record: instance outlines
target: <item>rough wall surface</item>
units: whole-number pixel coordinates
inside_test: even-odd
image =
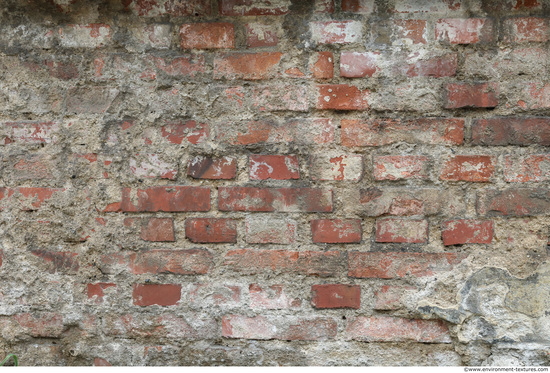
[[[27,365],[550,365],[550,266],[547,255],[550,225],[550,99],[549,0],[310,0],[3,0],[0,5],[0,168],[0,354],[15,353]]]

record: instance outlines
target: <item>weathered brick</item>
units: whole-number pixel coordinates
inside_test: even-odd
[[[487,189],[478,192],[477,199],[477,211],[479,215],[514,216],[527,216],[550,215],[550,189],[546,188],[511,188],[503,190]]]
[[[247,47],[251,48],[266,47],[270,47],[278,45],[278,37],[276,31],[272,26],[259,23],[249,23],[244,27],[246,27]]]
[[[171,218],[148,218],[143,221],[141,225],[141,231],[140,238],[146,241],[159,242],[166,242],[175,241],[175,237],[173,219]]]
[[[330,284],[323,285],[314,285],[311,287],[312,295],[312,302],[313,307],[321,309],[334,308],[349,308],[356,309],[360,308],[361,298],[361,290],[360,286],[356,285]]]
[[[343,119],[341,122],[342,133],[341,140],[343,146],[381,146],[403,141],[409,143],[452,145],[459,145],[463,143],[464,139],[464,119],[452,118],[421,118],[416,120],[382,119],[363,120],[349,119]]]
[[[65,251],[50,251],[42,249],[32,249],[31,253],[42,260],[46,269],[50,273],[55,273],[59,272],[64,273],[69,273],[73,274],[78,272],[80,268],[78,257],[77,253]]]
[[[13,143],[18,144],[45,144],[54,143],[57,141],[57,137],[56,133],[59,129],[59,125],[54,122],[5,122],[2,126],[6,134],[6,136],[0,140],[0,145],[5,145]]]
[[[203,142],[208,139],[210,132],[209,125],[205,123],[198,123],[192,120],[190,121],[177,121],[169,122],[165,125],[161,127],[161,133],[162,137],[166,138],[170,143],[180,145],[185,141],[195,145]]]
[[[404,299],[407,293],[413,293],[419,289],[411,286],[391,285],[382,285],[379,290],[374,293],[375,297],[375,301],[374,310],[394,310],[402,308],[404,305]]]
[[[222,335],[227,338],[257,339],[262,340],[303,340],[307,341],[312,340],[323,340],[332,339],[336,336],[337,330],[337,325],[334,319],[323,317],[308,318],[300,317],[292,317],[278,318],[262,316],[249,317],[238,315],[225,315],[222,320]]]
[[[332,52],[319,52],[314,55],[310,64],[310,68],[313,78],[318,79],[332,79],[334,74],[334,57]]]
[[[489,19],[477,18],[469,18],[467,19],[442,19],[438,21],[435,26],[435,36],[436,40],[444,41],[453,44],[470,44],[482,42],[490,42],[494,40],[493,22]]]
[[[210,188],[206,187],[178,186],[157,186],[144,189],[123,188],[121,207],[122,211],[131,212],[156,212],[160,211],[169,212],[200,211],[210,211]]]
[[[74,24],[61,27],[58,31],[60,44],[66,48],[99,48],[104,46],[110,42],[112,33],[110,25],[104,24],[97,23],[93,24]]]
[[[249,156],[250,166],[249,176],[251,180],[265,180],[270,179],[277,180],[300,179],[298,158],[294,155],[259,155],[255,154]]]
[[[455,12],[460,12],[462,9],[463,1],[459,0],[431,0],[419,2],[412,2],[409,0],[395,0],[394,7],[393,11],[400,13],[418,13],[441,14],[451,14]]]
[[[354,251],[348,253],[348,276],[359,278],[403,278],[409,276],[419,277],[432,276],[438,273],[452,270],[452,268],[466,258],[466,255],[453,253],[417,253],[395,252],[358,252]]]
[[[214,59],[214,79],[233,79],[256,80],[272,78],[278,75],[278,68],[282,55],[280,52],[265,52],[261,53],[243,53],[220,56]]]
[[[324,154],[312,155],[309,162],[310,172],[310,177],[314,180],[330,181],[334,180],[339,181],[358,181],[362,178],[363,172],[363,156],[359,154],[346,154],[326,153]]]
[[[281,124],[268,121],[260,121],[248,122],[246,132],[241,132],[236,135],[227,137],[226,141],[234,145],[246,145],[267,143],[267,144],[290,143],[305,145],[316,144],[326,144],[334,142],[334,135],[337,124],[334,120],[327,118],[306,118],[308,119],[290,120]]]
[[[116,284],[112,283],[94,283],[96,284],[89,283],[91,284],[87,284],[87,295],[88,299],[92,299],[95,298],[95,303],[101,303],[103,302],[104,294],[105,296],[104,290],[109,288],[111,287],[115,287],[116,289]]]
[[[374,0],[342,0],[341,8],[342,6],[342,11],[347,12],[351,12],[365,14],[369,14],[373,12],[375,4],[374,5]]]
[[[314,12],[317,13],[334,13],[335,7],[334,0],[314,0]]]
[[[346,330],[346,338],[368,342],[405,342],[409,341],[425,343],[452,343],[447,325],[442,320],[413,320],[395,317],[379,316],[370,317],[360,316],[349,321]]]
[[[249,286],[250,306],[253,309],[292,309],[299,308],[302,303],[300,299],[289,297],[283,285],[274,285],[267,287],[262,287],[257,284],[252,284]]]
[[[360,243],[362,236],[361,220],[357,219],[318,219],[310,221],[311,225],[312,237],[314,243]]]
[[[139,306],[148,306],[153,305],[168,306],[175,305],[181,300],[181,285],[173,284],[134,284],[132,297],[133,299],[133,304]]]
[[[311,32],[313,40],[320,44],[346,44],[360,42],[362,38],[362,24],[358,21],[353,21],[350,20],[346,21],[311,22]]]
[[[70,114],[102,114],[106,112],[120,91],[116,88],[98,87],[76,87],[68,89],[67,98],[67,112]]]
[[[260,111],[293,111],[304,112],[308,110],[308,97],[306,88],[304,86],[292,85],[274,85],[272,86],[256,86],[252,88],[253,101],[252,106]]]
[[[409,77],[444,77],[455,76],[457,71],[458,61],[457,54],[452,53],[440,56],[430,57],[413,62],[408,64],[402,68],[402,72]]]
[[[473,84],[461,83],[451,83],[446,86],[446,91],[444,99],[444,107],[448,109],[465,108],[495,108],[498,104],[498,83],[477,83]]]
[[[232,219],[214,218],[190,218],[185,220],[185,228],[186,236],[191,242],[200,243],[236,243],[237,239],[237,230],[236,221]]]
[[[332,203],[332,189],[327,190],[311,188],[264,188],[242,187],[219,187],[218,207],[220,211],[244,211],[267,212],[275,211],[290,212],[296,211],[313,212],[331,212],[333,208]]]
[[[228,180],[236,178],[236,159],[228,156],[217,158],[202,156],[195,156],[188,163],[187,175],[195,179],[219,179]]]
[[[466,219],[462,219],[443,222],[442,233],[443,244],[446,246],[452,245],[471,244],[491,244],[493,237],[493,221],[486,221]]]
[[[408,19],[401,20],[393,20],[394,29],[397,33],[398,37],[402,43],[407,45],[412,44],[426,44],[426,20]]]
[[[153,17],[163,15],[169,15],[177,17],[188,16],[201,16],[210,15],[212,10],[211,5],[209,0],[156,0],[152,2],[151,1],[133,0],[123,0],[122,2],[125,8],[135,14],[140,16]]]
[[[238,286],[216,283],[207,284],[201,283],[196,283],[185,286],[183,292],[183,299],[194,308],[207,308],[221,306],[229,306],[233,307],[237,306],[241,306],[241,288]]]
[[[131,173],[138,178],[155,178],[175,180],[178,172],[178,165],[174,162],[167,162],[162,159],[156,154],[136,154],[136,158],[130,158],[129,163]]]
[[[542,117],[533,117],[529,118],[501,118],[479,119],[473,121],[472,126],[472,143],[475,145],[490,145],[494,146],[515,145],[525,145],[537,144],[545,146],[550,146],[550,118]]]
[[[369,108],[368,99],[370,92],[367,90],[361,90],[354,86],[349,86],[345,84],[327,84],[317,86],[318,92],[318,97],[316,107],[317,109],[340,110],[365,110]]]
[[[446,160],[442,167],[440,174],[440,180],[458,181],[481,182],[486,182],[490,181],[495,171],[496,161],[493,156],[473,155],[455,155]]]
[[[138,51],[142,48],[167,49],[170,48],[172,39],[171,26],[170,24],[157,24],[150,24],[143,26],[130,27],[133,37],[136,41]]]
[[[510,182],[537,182],[550,181],[550,154],[536,154],[534,155],[517,155],[519,156],[509,155],[505,156],[504,161],[504,173],[505,181]]]
[[[448,216],[462,215],[465,211],[465,198],[464,193],[447,189],[443,190],[434,188],[420,188],[416,189],[406,188],[386,188],[382,189],[374,188],[360,189],[359,201],[357,201],[367,216],[380,216],[385,214],[402,216],[405,215],[435,215],[440,214]]]
[[[427,220],[410,220],[394,218],[387,218],[385,219],[378,219],[376,225],[376,236],[375,238],[376,242],[410,243],[427,243],[428,239],[428,224]]]
[[[198,55],[191,56],[181,56],[170,58],[151,56],[150,59],[158,70],[170,77],[194,77],[206,71],[205,61],[204,56]],[[190,121],[186,123],[193,123]]]
[[[404,155],[402,156],[374,156],[373,161],[373,175],[376,180],[390,180],[413,179],[428,179],[428,172],[429,158],[425,156]]]
[[[241,249],[229,251],[225,256],[223,266],[231,270],[245,274],[257,274],[267,272],[299,274],[313,276],[329,277],[337,275],[343,269],[342,257],[340,253],[336,251],[329,251],[325,252],[315,251],[306,251],[302,252],[283,250],[258,250]]]
[[[14,180],[38,180],[51,179],[53,178],[52,171],[55,171],[46,157],[34,156],[32,157],[19,158],[12,166],[5,167],[4,171],[12,172],[11,178]]]
[[[522,17],[520,18],[514,18],[505,20],[503,24],[505,32],[503,39],[506,41],[519,43],[524,42],[545,42],[549,40],[550,34],[550,29],[548,19],[536,17]]]
[[[247,217],[246,222],[246,242],[249,243],[264,244],[268,243],[281,244],[289,244],[294,243],[296,239],[297,223],[294,219],[284,218],[286,219],[255,215],[252,217]]]
[[[262,2],[258,3],[253,0],[219,0],[219,11],[222,16],[254,16],[277,15],[286,15],[289,11],[288,5],[283,1],[280,6],[275,3],[273,5],[268,2]]]
[[[23,328],[24,333],[36,338],[59,338],[65,329],[63,325],[63,316],[60,314],[49,312],[36,314],[26,313],[22,313],[12,316],[12,320],[20,327]]]
[[[129,267],[132,273],[137,274],[143,274],[148,273],[157,274],[168,273],[186,275],[207,274],[213,266],[213,256],[208,250],[202,249],[190,249],[188,250],[152,250],[131,254],[126,258],[122,259],[123,263]],[[107,263],[114,259],[107,256],[102,260]]]
[[[340,76],[350,78],[371,77],[381,70],[380,69],[378,60],[379,58],[380,52],[351,52],[343,51],[340,56]]]
[[[522,88],[519,94],[520,99],[517,103],[517,106],[523,109],[541,109],[550,108],[550,84],[547,83],[533,82],[522,83]]]
[[[180,28],[180,45],[182,49],[210,49],[231,48],[235,48],[235,38],[234,25],[230,23],[223,23],[203,23],[183,24]]]

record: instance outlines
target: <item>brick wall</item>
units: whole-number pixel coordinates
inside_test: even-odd
[[[5,0],[0,5],[0,151],[2,177],[0,181],[0,355],[15,352],[26,365],[548,365],[550,271],[547,254],[550,231],[550,3],[546,0],[314,0],[95,0]]]

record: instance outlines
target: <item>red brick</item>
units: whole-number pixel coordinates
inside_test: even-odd
[[[252,88],[253,101],[252,106],[260,111],[295,111],[304,112],[308,110],[308,96],[306,88],[303,86],[289,85],[276,85],[272,86],[256,86]]]
[[[300,179],[298,158],[294,155],[254,155],[249,156],[250,166],[250,180],[265,180],[270,179],[277,180]]]
[[[296,236],[297,224],[294,220],[287,218],[282,219],[255,215],[252,217],[247,217],[246,222],[246,242],[251,243],[264,244],[268,243],[281,244],[290,244],[295,242]]]
[[[186,236],[191,242],[200,243],[237,243],[237,230],[236,221],[231,219],[201,218],[190,218],[185,220],[185,228]]]
[[[327,84],[317,86],[318,92],[318,98],[316,106],[317,109],[342,110],[366,110],[369,106],[367,101],[370,92],[367,90],[361,90],[354,86],[350,86],[343,84]]]
[[[207,316],[189,314],[186,318],[176,316],[172,313],[165,313],[153,316],[149,314],[134,313],[134,314],[115,315],[111,314],[104,317],[105,328],[104,333],[110,336],[117,336],[129,339],[144,339],[148,341],[159,339],[186,340],[211,339],[220,338],[219,326],[216,320]]]
[[[373,161],[373,172],[375,180],[391,180],[414,179],[428,179],[428,168],[429,158],[425,156],[405,156],[374,156]]]
[[[171,284],[134,284],[132,297],[133,299],[133,304],[139,306],[145,306],[154,305],[167,306],[175,305],[181,300],[181,285]]]
[[[239,132],[234,136],[228,136],[225,141],[233,145],[243,145],[260,144],[265,143],[269,144],[290,143],[303,145],[318,144],[328,144],[334,142],[334,135],[336,127],[336,122],[328,118],[306,118],[304,119],[287,121],[281,124],[267,121],[256,121],[248,123],[246,132]]]
[[[458,156],[453,156],[446,160],[442,167],[440,175],[440,180],[479,182],[489,182],[494,173],[496,162],[493,156],[467,155],[456,155]]]
[[[323,340],[332,339],[336,336],[337,330],[337,325],[334,319],[322,317],[309,318],[299,317],[286,317],[283,319],[274,318],[263,316],[249,317],[238,315],[225,315],[222,320],[222,336],[228,338],[271,340],[303,340],[307,341],[312,340]]]
[[[311,22],[311,26],[312,37],[318,44],[345,44],[361,42],[362,38],[362,24],[358,21],[348,20],[344,21]]]
[[[445,41],[454,44],[470,44],[482,42],[491,42],[494,38],[493,22],[489,19],[477,18],[469,18],[467,19],[442,19],[438,21],[435,26],[435,36],[436,40]]]
[[[102,256],[102,262],[105,268],[106,273],[112,272],[111,268],[117,264],[125,266],[130,269],[133,274],[161,274],[166,273],[170,274],[187,275],[205,274],[209,272],[213,265],[213,256],[208,250],[202,249],[190,249],[188,250],[155,250],[143,251],[127,255],[109,254]]]
[[[282,5],[270,4],[270,2],[258,2],[254,0],[219,0],[219,7],[220,15],[225,16],[254,16],[277,15],[284,15],[290,12],[287,5]]]
[[[371,14],[374,10],[374,0],[342,0],[341,8],[342,6],[342,11],[347,12],[351,12],[365,14]]]
[[[376,226],[376,242],[410,243],[427,243],[428,239],[428,224],[427,220],[409,220],[393,218],[388,218],[386,219],[378,219]]]
[[[509,155],[505,156],[505,166],[504,164],[505,181],[510,182],[537,182],[550,181],[550,154],[536,154],[534,155],[523,155],[519,156]]]
[[[406,66],[403,72],[409,77],[447,77],[456,75],[457,65],[457,54],[454,53],[445,55],[433,57],[419,60]]]
[[[99,283],[91,284],[91,283],[87,285],[87,295],[88,299],[90,299],[95,298],[95,302],[98,303],[102,303],[103,301],[104,294],[104,290],[110,287],[116,287],[116,284],[112,283]]]
[[[358,181],[362,178],[363,172],[363,156],[359,154],[339,154],[330,152],[326,152],[323,154],[318,154],[310,156],[309,167],[309,173],[312,180],[333,181]]]
[[[274,211],[291,212],[301,211],[306,212],[331,212],[333,208],[332,203],[332,189],[327,190],[311,188],[264,188],[242,187],[219,187],[218,207],[220,211],[239,211],[270,212]]]
[[[446,86],[446,92],[444,100],[444,107],[448,109],[463,108],[495,108],[498,104],[498,83],[477,83],[473,84],[459,83],[451,83]]]
[[[274,285],[262,288],[259,284],[252,284],[249,286],[250,306],[253,309],[288,309],[299,308],[301,305],[301,300],[296,298],[290,298],[287,294],[283,285]]]
[[[360,243],[362,236],[361,219],[317,219],[315,220],[311,220],[310,225],[311,223],[312,238],[314,243]]]
[[[173,144],[181,145],[184,141],[195,145],[204,142],[208,139],[210,132],[208,124],[202,123],[198,123],[192,120],[187,122],[179,121],[169,122],[161,128],[161,135]]]
[[[209,0],[157,0],[153,1],[133,0],[121,0],[126,10],[130,10],[135,14],[142,16],[153,17],[163,15],[169,15],[177,17],[186,16],[203,16],[210,15],[212,10]]]
[[[525,216],[550,215],[550,189],[546,188],[511,188],[503,190],[488,189],[478,192],[477,205],[477,211],[479,215]]]
[[[141,227],[141,231],[140,238],[146,241],[159,242],[168,242],[175,241],[174,226],[172,218],[149,218],[143,220]]]
[[[341,121],[342,134],[341,139],[343,146],[378,146],[387,145],[400,142],[426,144],[455,145],[461,145],[464,140],[464,119],[452,118],[421,118],[414,120],[375,119],[367,120],[345,119]]]
[[[265,52],[261,53],[251,53],[245,54],[241,53],[216,57],[214,59],[214,79],[233,79],[256,80],[272,78],[278,75],[278,68],[282,55],[280,52]]]
[[[460,219],[462,220],[452,220],[443,222],[442,233],[443,244],[446,246],[452,245],[473,244],[491,244],[493,237],[493,221],[487,221]]]
[[[451,338],[446,324],[440,320],[413,320],[395,317],[379,316],[370,317],[360,316],[349,321],[346,330],[346,335],[348,339],[370,342],[406,342],[410,341],[424,343],[452,343]]]
[[[0,145],[6,145],[11,143],[22,144],[42,144],[55,143],[57,139],[56,133],[59,129],[59,125],[54,122],[5,122],[3,125],[6,136],[0,140]]]
[[[381,52],[350,52],[342,51],[340,58],[340,76],[349,78],[370,77],[374,76],[380,69],[378,60]]]
[[[378,291],[375,291],[375,301],[374,310],[394,310],[398,309],[403,308],[404,304],[404,298],[408,292],[411,293],[418,291],[418,289],[414,287],[410,286],[383,285]]]
[[[247,47],[251,48],[266,47],[270,47],[278,45],[278,37],[275,29],[268,25],[257,23],[250,23],[245,25],[246,29]]]
[[[432,276],[438,273],[452,270],[452,268],[466,258],[466,255],[453,253],[417,253],[395,252],[354,252],[348,252],[348,276],[359,278],[403,278],[409,276],[419,277]]]
[[[121,210],[127,212],[156,212],[160,211],[169,212],[202,211],[210,211],[210,188],[206,187],[178,186],[157,186],[144,189],[123,188],[122,195]]]
[[[36,338],[59,338],[64,331],[63,320],[63,316],[59,314],[47,312],[38,314],[36,316],[30,313],[23,313],[12,316],[12,320],[16,322],[19,326],[23,328],[25,333]]]
[[[404,44],[426,44],[426,20],[405,19],[403,20],[393,20],[394,30],[396,30],[399,38],[402,39]]]
[[[334,61],[333,52],[318,52],[313,56],[313,60],[310,66],[313,78],[318,79],[332,79],[334,72]]]
[[[171,58],[166,58],[151,56],[150,58],[153,62],[155,67],[171,77],[193,77],[206,71],[204,55],[194,55],[192,56],[182,56]]]
[[[234,25],[230,23],[223,23],[203,23],[183,24],[180,28],[180,45],[182,49],[208,49],[231,48],[235,48],[235,38]]]
[[[501,118],[479,119],[473,121],[472,126],[472,143],[475,145],[491,145],[495,146],[514,145],[527,145],[536,144],[546,146],[550,146],[550,118],[542,117],[534,117],[530,118]]]
[[[525,42],[545,42],[549,40],[550,34],[550,29],[548,19],[535,17],[522,17],[520,18],[516,18],[505,20],[503,25],[505,32],[504,41],[514,42],[518,43]]]
[[[356,285],[330,284],[324,285],[314,285],[311,287],[312,295],[312,306],[319,309],[334,308],[349,308],[356,309],[360,308],[361,298],[361,291],[360,286]]]
[[[195,179],[218,179],[228,180],[236,178],[236,159],[228,156],[216,158],[201,156],[196,156],[189,161],[188,166],[187,175]]]
[[[59,251],[49,251],[42,249],[35,249],[30,251],[31,253],[41,259],[42,259],[49,273],[55,273],[60,272],[73,274],[78,272],[80,268],[78,258],[78,254],[73,252]]]
[[[302,251],[302,252],[283,250],[256,250],[241,249],[229,251],[225,256],[223,266],[231,270],[245,274],[258,274],[267,272],[282,273],[290,273],[313,276],[330,277],[341,273],[343,268],[342,257],[340,253],[336,251],[320,252],[322,251]]]

